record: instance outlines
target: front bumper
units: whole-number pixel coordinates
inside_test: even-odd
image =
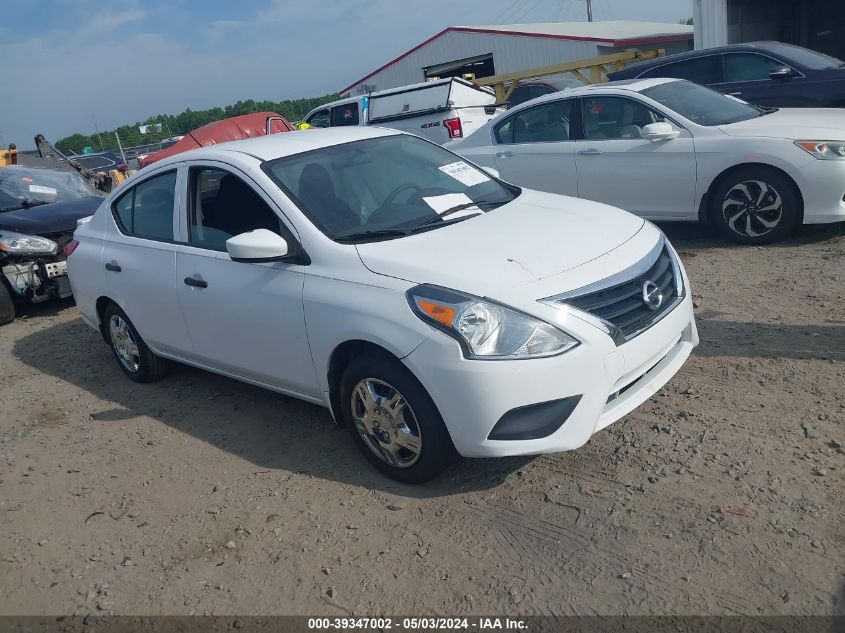
[[[808,224],[818,224],[845,221],[845,161],[839,160],[814,160],[808,164],[792,173],[801,191],[804,204],[804,216],[803,223]]]
[[[34,303],[71,296],[72,292],[67,273],[67,264],[65,260],[48,261],[39,259],[26,261],[10,261],[4,264],[0,270],[14,292],[22,298]]]
[[[445,334],[435,333],[403,360],[428,390],[443,418],[457,451],[466,457],[493,457],[534,454],[570,450],[580,447],[595,433],[625,415],[648,399],[680,369],[698,342],[691,297],[688,290],[685,298],[665,317],[631,340],[617,347],[609,335],[588,322],[570,318],[565,328],[581,341],[581,345],[562,355],[550,358],[497,361],[466,360],[457,343]],[[488,438],[492,429],[505,414],[516,409],[578,396],[577,405],[558,429],[547,436],[534,439],[496,440]]]

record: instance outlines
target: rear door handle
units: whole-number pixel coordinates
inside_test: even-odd
[[[189,286],[200,288],[207,288],[208,285],[206,281],[193,277],[187,277],[184,279],[184,283]]]
[[[116,272],[121,272],[121,268],[117,263],[112,261],[105,264],[105,269],[109,271]]]
[[[598,155],[602,153],[601,151],[595,148],[590,148],[586,149],[583,149],[578,151],[579,156],[580,155]]]
[[[497,153],[496,152],[496,157],[499,158],[506,158],[513,157],[514,155],[512,151],[505,151]]]

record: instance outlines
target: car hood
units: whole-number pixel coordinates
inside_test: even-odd
[[[719,126],[720,130],[728,135],[742,137],[771,137],[795,140],[845,140],[845,109],[799,108],[783,108],[755,119]]]
[[[0,213],[0,228],[20,233],[32,235],[44,235],[74,231],[77,225],[77,220],[94,214],[104,198],[92,196],[70,201],[58,202]]]
[[[491,296],[514,286],[530,284],[564,272],[598,258],[630,240],[644,226],[644,220],[617,208],[581,199],[526,190],[516,200],[482,215],[438,229],[398,239],[357,245],[361,260],[368,269],[376,273],[416,283],[429,283],[485,296]]]

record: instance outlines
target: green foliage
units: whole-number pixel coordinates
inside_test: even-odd
[[[686,18],[688,19],[683,19],[679,21],[679,24],[686,25],[694,25],[694,21],[693,18]]]
[[[84,146],[90,146],[99,152],[101,148],[100,140],[104,151],[117,151],[116,131],[124,148],[155,144],[168,137],[184,134],[204,125],[230,117],[264,111],[277,112],[292,122],[302,119],[310,110],[319,105],[340,98],[336,93],[320,97],[286,100],[278,102],[267,100],[256,101],[251,99],[237,102],[231,105],[196,111],[188,109],[178,115],[168,115],[162,114],[150,117],[144,121],[120,126],[113,130],[104,130],[97,134],[85,135],[77,132],[54,143],[61,151],[79,153]],[[161,124],[161,132],[140,133],[139,126]]]

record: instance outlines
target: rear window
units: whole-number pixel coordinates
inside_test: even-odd
[[[331,110],[331,127],[359,125],[359,116],[358,103],[354,102],[333,107]]]

